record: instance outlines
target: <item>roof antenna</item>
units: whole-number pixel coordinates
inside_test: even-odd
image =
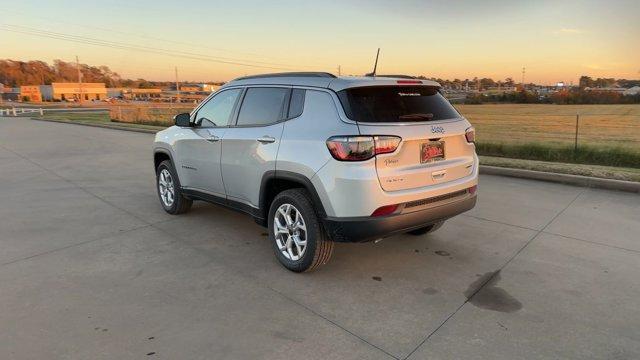
[[[367,74],[364,76],[370,76],[374,77],[376,76],[377,66],[380,50],[380,48],[378,48],[377,51],[376,58],[374,66],[373,72]]]

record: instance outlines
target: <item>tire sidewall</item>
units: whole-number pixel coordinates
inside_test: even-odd
[[[287,190],[277,196],[271,204],[268,216],[268,227],[269,237],[276,256],[281,263],[289,270],[297,272],[302,272],[308,269],[312,265],[317,248],[320,228],[316,213],[309,201],[301,201],[296,197],[292,196]],[[278,208],[285,203],[293,205],[301,214],[305,222],[307,230],[307,246],[303,256],[300,260],[294,261],[287,258],[283,255],[277,245],[274,232],[274,222],[275,214]]]

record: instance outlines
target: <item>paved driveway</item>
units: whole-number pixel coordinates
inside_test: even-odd
[[[276,262],[264,231],[245,215],[204,203],[196,203],[189,214],[171,217],[163,212],[156,197],[150,149],[152,135],[80,126],[0,117],[0,359],[120,359],[139,358],[194,359],[296,358],[303,359],[488,359],[551,358],[640,359],[640,199],[638,195],[502,177],[481,176],[478,207],[466,214],[453,219],[435,234],[421,237],[397,236],[375,244],[337,244],[332,261],[318,272],[298,275],[285,270]]]

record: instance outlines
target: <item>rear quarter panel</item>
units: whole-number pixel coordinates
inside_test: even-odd
[[[356,125],[341,121],[333,96],[329,91],[307,89],[306,94],[303,115],[285,122],[276,164],[276,172],[280,170],[293,172],[303,175],[309,179],[329,161],[333,159],[326,146],[326,141],[329,137],[337,135],[358,135],[358,129]]]

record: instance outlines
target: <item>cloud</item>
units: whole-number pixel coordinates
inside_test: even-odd
[[[572,28],[562,28],[560,29],[555,31],[556,34],[569,34],[573,35],[576,34],[580,34],[584,33],[584,31],[580,29]]]

